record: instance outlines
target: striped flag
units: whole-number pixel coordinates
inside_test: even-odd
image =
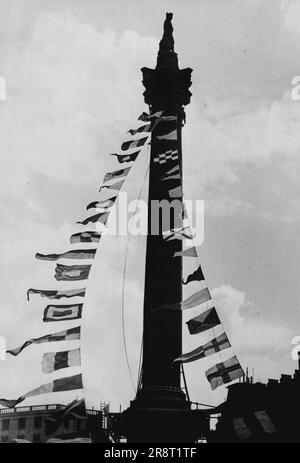
[[[120,155],[116,153],[111,153],[112,156],[116,156],[119,163],[130,162],[131,162],[135,161],[137,157],[140,152],[140,150],[137,151],[133,153],[124,155]]]
[[[43,322],[49,322],[62,321],[67,320],[80,319],[82,315],[82,311],[83,303],[78,304],[62,305],[48,305],[44,311]]]
[[[54,352],[44,353],[42,357],[42,372],[48,374],[54,371],[65,368],[70,367],[81,366],[80,352],[80,348],[76,348],[78,349],[74,349],[66,351]]]
[[[192,274],[188,275],[188,276],[185,283],[183,279],[182,282],[185,286],[186,285],[190,282],[195,281],[202,281],[205,279],[200,265],[199,266]]]
[[[74,265],[70,266],[66,265],[58,264],[57,265],[55,269],[55,276],[56,280],[61,281],[75,281],[84,280],[88,278],[91,267],[91,265]]]
[[[81,232],[71,235],[70,239],[70,243],[74,244],[77,243],[82,243],[99,242],[101,237],[101,233],[99,232],[91,231],[87,231],[85,232]]]
[[[100,187],[99,192],[103,189],[106,188],[108,189],[119,190],[121,189],[124,182],[124,180],[123,180],[121,181],[120,181],[110,185],[104,185]]]
[[[114,204],[114,203],[117,198],[117,196],[113,196],[112,198],[109,198],[105,200],[90,202],[86,208],[88,210],[92,208],[96,208],[107,209],[111,208]]]
[[[34,338],[27,341],[21,346],[17,348],[7,350],[6,352],[12,354],[10,355],[16,356],[20,354],[24,349],[32,344],[39,344],[49,342],[67,341],[80,339],[80,326],[72,328],[51,334],[49,334],[38,338]]]
[[[145,144],[148,139],[148,137],[143,137],[143,138],[131,141],[127,141],[122,143],[121,148],[122,151],[126,151],[126,150],[142,146]]]
[[[131,168],[132,167],[128,167],[123,169],[122,169],[107,173],[104,177],[103,182],[105,183],[108,181],[121,178],[127,176]]]
[[[196,360],[201,359],[214,354],[220,351],[232,347],[225,333],[222,333],[221,335],[201,346],[175,359],[174,362],[188,363]]]
[[[174,253],[173,257],[197,257],[197,252],[195,247],[191,247],[182,251],[178,251]]]
[[[58,254],[50,254],[46,255],[38,253],[34,256],[38,259],[41,260],[51,261],[55,261],[62,258],[67,259],[93,259],[95,255],[96,251],[96,249],[84,249],[82,250],[74,250],[68,251],[64,253]]]
[[[140,120],[144,122],[150,121],[152,119],[160,118],[163,113],[163,111],[158,111],[150,115],[145,112],[142,113],[138,118],[138,120]]]
[[[176,129],[166,134],[161,135],[157,135],[156,138],[159,140],[177,140],[177,129]]]
[[[27,291],[27,299],[29,300],[30,295],[33,294],[38,294],[42,297],[46,297],[50,299],[70,298],[73,297],[79,296],[80,297],[84,297],[86,289],[86,288],[75,289],[71,290],[42,290],[31,288]]]
[[[135,129],[131,129],[128,131],[131,135],[135,135],[142,132],[150,132],[151,130],[151,124],[147,124],[145,125],[138,127],[140,128]]]
[[[104,213],[99,213],[94,215],[87,218],[82,221],[78,221],[77,223],[79,224],[86,225],[90,223],[101,223],[104,225],[105,225],[109,215],[109,212],[102,212]]]
[[[217,313],[215,308],[213,307],[202,313],[196,317],[193,318],[187,322],[186,323],[190,334],[197,334],[203,332],[216,326],[216,325],[220,324],[220,321]]]
[[[243,370],[236,356],[234,356],[224,362],[218,363],[214,366],[207,370],[205,374],[211,386],[212,390],[213,390],[238,378],[243,376],[244,374]]]
[[[10,408],[13,408],[19,403],[26,399],[25,398],[43,394],[54,392],[58,392],[74,390],[83,388],[82,379],[82,374],[78,374],[73,376],[56,379],[46,384],[42,385],[35,389],[34,389],[14,400],[0,399],[0,404],[6,406]]]

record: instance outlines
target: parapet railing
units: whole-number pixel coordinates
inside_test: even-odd
[[[46,405],[41,405],[25,406],[13,408],[4,408],[0,409],[0,415],[7,414],[17,413],[48,412],[52,412],[58,410],[64,409],[65,407],[64,405],[60,404],[44,404]],[[91,410],[87,409],[87,413],[90,415],[97,415],[102,412],[93,409]]]

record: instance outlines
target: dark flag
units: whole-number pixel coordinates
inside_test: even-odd
[[[40,260],[55,261],[62,258],[67,259],[93,259],[95,255],[96,251],[96,249],[86,249],[82,250],[74,250],[68,251],[64,253],[58,254],[50,254],[46,255],[38,253],[34,256]]]
[[[158,111],[150,115],[145,112],[142,113],[138,118],[138,120],[140,120],[144,122],[150,121],[152,119],[160,118],[163,113],[163,111]]]
[[[80,352],[80,348],[76,348],[78,349],[74,349],[66,351],[54,352],[44,353],[42,357],[42,369],[43,373],[48,374],[60,369],[79,366],[81,365]]]
[[[70,266],[66,265],[58,264],[57,265],[55,269],[55,276],[56,280],[61,281],[75,281],[84,280],[88,278],[91,267],[91,265],[74,265]]]
[[[75,399],[70,403],[62,409],[57,411],[47,418],[45,419],[45,423],[46,427],[45,434],[48,435],[54,433],[63,424],[66,419],[70,418],[74,418],[77,420],[82,420],[86,421],[87,417],[85,403],[84,399],[79,400]]]
[[[118,179],[127,176],[131,168],[132,167],[129,167],[115,171],[107,173],[104,177],[103,182],[105,183],[108,181]]]
[[[96,201],[92,202],[88,205],[86,209],[88,210],[92,208],[96,208],[107,209],[111,208],[114,204],[115,200],[116,200],[117,196],[112,196],[114,197],[104,200],[100,201]]]
[[[190,282],[195,281],[202,281],[205,279],[203,274],[202,271],[200,264],[198,268],[198,269],[193,272],[192,274],[188,275],[188,276],[185,283],[183,279],[182,282],[185,286],[186,285]]]
[[[46,297],[50,299],[70,298],[73,297],[79,296],[80,297],[84,297],[86,288],[75,289],[71,290],[42,290],[31,288],[27,291],[27,297],[28,301],[29,299],[30,294],[38,294],[42,297]]]
[[[207,378],[210,383],[212,390],[214,390],[220,386],[230,382],[238,378],[243,376],[244,374],[243,370],[236,356],[234,356],[228,360],[219,363],[207,370],[205,374]]]
[[[92,223],[101,222],[104,226],[109,216],[109,212],[104,212],[102,213],[96,214],[87,218],[82,221],[78,221],[77,223],[79,224],[86,225],[90,223],[90,222]]]
[[[144,145],[148,139],[148,137],[143,137],[143,138],[136,140],[123,142],[121,146],[121,150],[124,151],[128,150],[129,149],[139,147]]]
[[[51,322],[69,320],[80,319],[82,315],[82,311],[83,303],[78,304],[62,305],[49,305],[45,308],[44,313],[43,322]]]
[[[77,243],[84,243],[89,242],[87,243],[94,242],[99,242],[101,237],[101,233],[100,232],[90,231],[84,231],[86,232],[81,232],[71,235],[70,239],[70,243],[74,244]]]
[[[21,346],[17,348],[8,350],[6,352],[12,354],[10,355],[16,356],[20,354],[25,348],[32,344],[39,344],[49,342],[67,341],[80,339],[80,326],[68,329],[63,331],[50,334],[38,338],[34,338],[27,341]]]
[[[10,400],[2,398],[0,400],[0,405],[4,406],[2,407],[12,408],[16,407],[17,404],[21,402],[26,398],[23,397],[19,397],[19,398],[14,400]]]
[[[188,363],[196,360],[201,359],[216,353],[220,351],[232,347],[225,333],[222,333],[221,335],[201,346],[187,353],[182,355],[174,360],[174,362]]]
[[[131,154],[125,155],[120,155],[116,153],[111,153],[112,156],[116,156],[119,163],[131,162],[135,161],[137,157],[140,152],[140,150],[137,151]]]
[[[99,192],[103,189],[106,188],[108,189],[119,190],[121,189],[124,182],[124,180],[122,180],[120,181],[110,185],[104,185],[100,187]]]
[[[151,130],[151,124],[148,124],[141,126],[137,129],[130,129],[128,132],[132,135],[136,135],[137,133],[146,132],[150,132]]]
[[[217,313],[215,308],[211,308],[198,316],[186,322],[190,334],[197,334],[205,331],[212,328],[217,325],[220,324],[220,321]]]

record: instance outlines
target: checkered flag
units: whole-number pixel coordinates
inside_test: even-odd
[[[174,161],[178,159],[178,153],[177,149],[173,150],[169,150],[163,153],[158,154],[153,160],[154,163],[164,164],[168,162],[169,160]]]

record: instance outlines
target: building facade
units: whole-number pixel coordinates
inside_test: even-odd
[[[47,434],[47,419],[53,417],[56,413],[65,408],[65,406],[60,404],[48,404],[46,405],[41,405],[17,407],[13,409],[8,408],[0,409],[0,443],[7,443],[12,442],[16,439],[23,440],[33,443],[44,443],[49,439],[54,437],[64,439],[62,438],[81,436],[89,436],[89,429],[93,430],[95,435],[101,435],[104,420],[103,411],[97,410],[87,410],[89,420],[84,420],[78,417],[70,416],[66,416],[63,421],[53,434]]]

